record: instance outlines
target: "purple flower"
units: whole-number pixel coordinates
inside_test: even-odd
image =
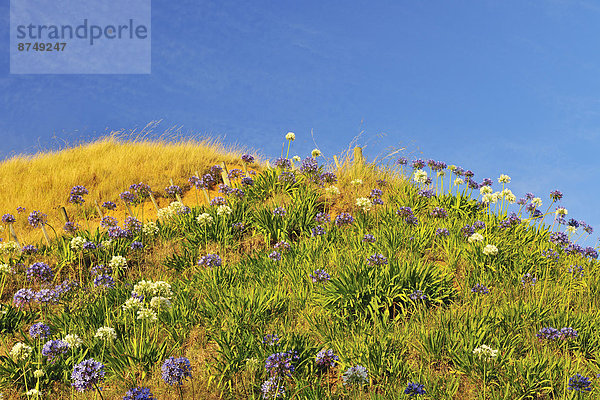
[[[12,214],[8,214],[8,213],[3,215],[1,221],[6,224],[14,223],[16,220],[16,219]]]
[[[313,273],[308,276],[312,279],[313,283],[317,283],[324,284],[328,282],[331,278],[331,277],[325,270],[321,269],[318,269],[313,271]]]
[[[286,214],[286,210],[282,207],[275,207],[273,210],[273,215],[275,216],[284,217]]]
[[[210,169],[209,171],[211,175],[216,177],[220,176],[223,170],[223,169],[221,166],[217,165],[213,165]]]
[[[73,187],[72,188],[70,193],[73,197],[73,195],[80,196],[86,195],[89,193],[87,189],[83,186],[81,185],[77,185]]]
[[[131,231],[124,229],[121,228],[117,226],[112,227],[108,228],[108,234],[110,238],[116,238],[114,239],[121,238],[127,238],[131,236],[132,235]]]
[[[435,196],[435,193],[433,189],[428,189],[430,190],[423,189],[418,192],[418,195],[425,198],[431,198]]]
[[[311,232],[311,236],[314,237],[325,235],[326,231],[322,226],[318,225],[316,227],[312,228]]]
[[[144,244],[138,241],[133,241],[130,246],[132,250],[140,250],[144,248]]]
[[[424,395],[427,393],[424,389],[424,385],[419,383],[409,382],[407,386],[404,391],[404,394],[406,394],[410,396]]]
[[[372,189],[369,195],[369,197],[373,199],[374,198],[379,198],[383,195],[383,191],[379,189],[375,188],[373,189]]]
[[[110,275],[102,274],[95,277],[93,282],[96,287],[100,287],[101,286],[105,288],[113,288],[115,287],[115,283],[113,278]]]
[[[262,395],[264,399],[279,399],[285,397],[285,388],[283,380],[280,377],[274,376],[267,380],[261,385],[261,389]]]
[[[167,187],[166,186],[165,191],[166,193],[169,197],[174,198],[178,195],[180,195],[182,194],[182,190],[180,186],[176,185],[171,185]]]
[[[112,274],[112,268],[109,266],[102,264],[98,264],[100,265],[93,266],[91,269],[91,274],[95,276],[97,275],[108,274]]]
[[[202,257],[201,257],[199,261],[198,262],[199,265],[203,265],[207,267],[218,267],[222,265],[222,261],[220,257],[216,254],[208,254]]]
[[[351,214],[344,212],[343,212],[336,216],[335,220],[335,224],[338,226],[351,225],[354,221],[354,219]]]
[[[291,248],[291,246],[288,242],[284,241],[277,242],[274,246],[275,249],[288,250],[292,249]]]
[[[83,204],[85,201],[83,197],[79,195],[71,195],[69,198],[68,202],[74,204]]]
[[[299,168],[302,173],[307,174],[313,174],[317,172],[318,170],[318,163],[315,158],[311,157],[306,157],[302,162],[302,164],[300,168]]]
[[[548,340],[555,340],[560,338],[560,331],[552,327],[545,327],[541,329],[540,329],[538,333],[535,335],[541,340],[545,339]]]
[[[224,194],[226,195],[230,194],[234,190],[233,188],[229,186],[224,184],[220,184],[219,187],[219,192]]]
[[[40,322],[40,323],[33,324],[29,329],[29,335],[34,339],[46,339],[50,334],[50,327]]]
[[[61,340],[50,340],[44,344],[42,351],[42,355],[46,357],[51,360],[55,357],[68,351],[70,345],[66,342]]]
[[[420,300],[426,300],[427,298],[427,297],[423,292],[422,290],[418,290],[418,289],[412,292],[409,296],[409,298],[415,301]]]
[[[162,378],[167,384],[172,385],[181,385],[188,378],[192,378],[192,368],[189,359],[182,357],[174,358],[176,357],[169,357],[162,365],[161,369],[162,373]]]
[[[247,164],[252,164],[255,160],[255,159],[252,155],[248,154],[245,154],[241,156],[242,161]]]
[[[130,190],[131,190],[135,193],[136,199],[133,201],[136,203],[142,203],[145,199],[149,198],[152,191],[149,185],[140,182],[140,183],[130,185]]]
[[[106,209],[109,210],[113,210],[117,207],[115,203],[111,201],[105,201],[107,202],[103,202],[101,206]]]
[[[48,282],[53,279],[54,275],[50,267],[46,264],[42,262],[37,262],[28,267],[26,273],[27,279],[30,281],[44,282]]]
[[[439,207],[435,207],[430,213],[431,216],[435,218],[447,218],[447,213],[444,209]]]
[[[33,245],[27,245],[23,247],[21,251],[26,254],[33,254],[37,253],[38,249]]]
[[[563,196],[562,192],[558,191],[559,190],[555,190],[550,193],[550,196],[553,201],[557,201],[561,200]]]
[[[98,385],[105,377],[104,365],[101,363],[91,358],[83,361],[75,366],[71,375],[72,385],[77,390],[81,392],[92,390],[97,387],[99,391]]]
[[[296,183],[296,177],[294,172],[292,171],[283,171],[278,177],[278,181],[281,182],[293,184]]]
[[[388,262],[387,258],[385,257],[381,254],[375,254],[367,258],[367,261],[369,265],[374,266],[378,266],[387,264]]]
[[[480,186],[492,186],[493,182],[492,180],[488,178],[484,178]]]
[[[267,373],[272,377],[282,377],[287,376],[291,377],[291,375],[295,368],[292,362],[297,356],[295,351],[290,351],[286,352],[281,352],[272,354],[266,359],[265,364],[265,368]]]
[[[136,195],[133,193],[129,191],[124,191],[119,195],[122,200],[127,203],[131,203],[132,204],[136,202]]]
[[[435,232],[436,236],[440,236],[442,237],[450,235],[448,229],[444,228],[437,228]]]
[[[321,370],[326,370],[335,366],[339,360],[338,356],[334,354],[333,350],[329,349],[327,350],[323,349],[317,353],[316,358],[316,363],[317,367]]]
[[[19,206],[17,208],[17,212],[20,214],[26,211],[26,208]]]
[[[66,222],[62,229],[68,234],[73,234],[78,231],[79,227],[79,225],[74,222],[70,222]]]
[[[28,288],[22,288],[15,293],[13,297],[13,301],[16,306],[20,308],[24,307],[25,305],[29,305],[36,297],[36,293],[32,290]]]
[[[118,220],[115,218],[111,216],[104,216],[101,220],[99,225],[107,229],[111,227],[114,227],[118,225]]]
[[[368,243],[374,243],[376,239],[375,239],[374,235],[370,234],[365,234],[363,237],[362,241]]]
[[[337,182],[337,177],[334,173],[330,172],[325,172],[320,175],[319,180],[323,183],[328,184],[332,184],[336,182]]]
[[[417,217],[413,215],[408,215],[404,220],[408,225],[412,225],[414,226],[418,225],[418,219]]]
[[[281,259],[281,253],[277,251],[274,251],[270,253],[268,257],[275,261],[280,261]]]
[[[235,179],[240,177],[244,175],[244,173],[241,169],[237,168],[235,168],[230,170],[228,175],[229,179]]]
[[[54,304],[58,303],[60,297],[58,293],[54,290],[50,289],[42,289],[36,293],[35,294],[35,301],[39,303],[40,304]]]
[[[469,237],[475,233],[475,228],[469,225],[465,225],[465,226],[461,228],[461,232],[465,237]]]
[[[277,334],[268,334],[263,337],[262,343],[271,346],[276,346],[278,343],[280,339]]]
[[[322,223],[326,223],[330,222],[330,215],[326,213],[322,212],[318,212],[315,217],[315,221],[320,224]]]
[[[136,217],[129,216],[124,220],[123,225],[123,227],[133,233],[138,233],[136,232],[142,231],[141,230],[143,226],[142,222],[135,218]]]
[[[224,197],[218,196],[211,199],[210,204],[212,206],[226,205],[226,200]]]
[[[413,212],[411,208],[409,207],[400,207],[397,211],[396,213],[401,217],[413,216]]]
[[[478,294],[489,294],[489,289],[485,286],[480,283],[477,283],[471,290],[472,292]]]
[[[415,159],[417,160],[413,160],[411,164],[413,169],[421,169],[426,165],[424,161],[421,159]]]
[[[282,169],[290,169],[291,167],[291,160],[290,160],[286,158],[279,158],[275,160],[274,165]]]
[[[84,251],[95,250],[97,247],[95,243],[91,242],[87,241],[89,242],[84,243],[82,247],[82,248]]]
[[[137,387],[129,390],[128,390],[123,398],[123,400],[157,400],[151,392],[149,388],[141,387]]]
[[[31,226],[35,228],[40,226],[46,224],[47,220],[47,215],[42,213],[42,212],[36,210],[32,212],[31,212],[29,216],[28,217],[28,221]]]
[[[249,186],[253,186],[254,184],[254,180],[250,177],[243,177],[240,182],[242,186],[246,186],[245,187]]]
[[[408,161],[407,158],[403,157],[400,157],[396,162],[396,164],[400,165],[404,166],[402,165],[407,165]]]
[[[569,379],[568,390],[572,390],[580,392],[588,392],[592,390],[591,383],[589,378],[582,375],[578,373]]]

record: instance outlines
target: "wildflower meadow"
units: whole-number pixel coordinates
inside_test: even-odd
[[[61,184],[52,186],[52,204],[11,204],[8,191],[0,209],[0,399],[443,399],[569,399],[600,398],[600,274],[597,249],[592,242],[593,228],[568,212],[568,195],[556,190],[549,193],[512,193],[510,176],[477,177],[475,172],[434,160],[396,156],[390,163],[367,163],[358,148],[353,157],[328,158],[318,148],[303,156],[294,155],[294,132],[282,136],[284,147],[280,158],[263,162],[254,154],[222,155],[216,150],[195,166],[192,158],[175,169],[130,165],[125,180],[104,181],[111,165],[92,171],[60,174]],[[132,144],[109,142],[115,152]],[[70,158],[78,148],[63,150],[61,157]]]

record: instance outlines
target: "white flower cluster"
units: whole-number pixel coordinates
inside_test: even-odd
[[[144,321],[154,322],[158,320],[158,312],[169,310],[172,306],[171,299],[173,294],[169,283],[162,281],[150,281],[142,280],[135,285],[132,294],[136,296],[129,298],[122,307],[123,311],[128,311],[136,313],[136,319]],[[151,299],[148,301],[149,307],[144,306],[144,300]]]
[[[116,332],[114,328],[105,326],[98,328],[98,329],[94,337],[105,341],[114,340],[117,338]]]
[[[501,174],[498,180],[499,183],[509,183],[511,182],[511,178],[507,175],[503,174]]]
[[[232,208],[226,205],[219,205],[216,210],[216,212],[218,216],[229,215],[232,213]]]
[[[38,369],[34,371],[33,374],[35,378],[40,378],[44,376],[45,374],[44,370],[40,369]]]
[[[325,192],[330,195],[335,196],[340,194],[340,191],[338,187],[336,186],[330,186],[326,188],[325,187]]]
[[[468,240],[469,243],[480,242],[484,240],[484,238],[481,234],[476,232],[469,237]]]
[[[169,203],[171,204],[167,207],[160,209],[157,214],[158,218],[163,219],[167,219],[171,218],[176,215],[185,212],[186,208],[184,204],[178,201],[174,201],[176,202]]]
[[[362,179],[355,179],[351,181],[351,184],[355,186],[358,186],[363,184],[363,183]]]
[[[12,348],[10,352],[10,354],[16,362],[17,361],[21,361],[26,359],[29,358],[33,350],[32,347],[29,346],[21,342],[17,342]]]
[[[20,249],[18,244],[14,241],[8,241],[6,242],[0,242],[0,254],[10,254]]]
[[[159,231],[159,227],[158,226],[155,222],[151,221],[149,221],[143,225],[142,230],[143,234],[148,236],[152,236],[156,235]]]
[[[82,339],[79,336],[75,334],[69,334],[64,337],[63,341],[64,341],[68,344],[70,348],[76,348],[80,347],[83,343]]]
[[[464,180],[461,178],[457,178],[454,180],[454,184],[455,186],[459,186],[463,184],[464,184]]]
[[[372,205],[372,203],[370,199],[369,198],[361,197],[356,199],[356,206],[360,208],[365,212],[367,212],[371,209]]]
[[[486,255],[496,255],[498,252],[498,248],[494,245],[489,244],[484,247],[483,252]]]
[[[12,269],[11,268],[8,264],[0,264],[0,274],[7,274],[11,273]]]
[[[541,198],[537,197],[533,199],[532,198],[531,203],[537,208],[542,206],[542,202]]]
[[[569,214],[568,213],[567,209],[566,209],[563,207],[558,207],[556,211],[556,216],[565,215]]]
[[[199,215],[198,215],[196,219],[200,226],[208,226],[212,224],[213,223],[213,219],[211,215],[207,213],[203,213]]]
[[[317,149],[313,149],[311,153],[311,156],[315,158],[321,155],[321,151]]]
[[[72,250],[79,251],[83,250],[83,248],[84,244],[88,242],[85,238],[78,236],[73,238],[72,238],[70,242],[70,247]]]
[[[295,133],[291,132],[288,132],[285,137],[287,139],[285,140],[294,141],[295,139]]]
[[[486,345],[481,345],[473,350],[473,354],[474,354],[480,359],[486,361],[490,361],[496,358],[497,358],[498,354],[499,354],[499,350],[495,350],[490,347]]]
[[[425,183],[427,179],[427,172],[419,169],[416,169],[413,175],[413,180],[418,183]]]
[[[113,240],[109,239],[101,242],[101,246],[104,248],[108,248],[112,245],[112,241]]]
[[[292,157],[292,160],[295,162],[301,162],[301,160],[300,156],[296,155]]]
[[[125,257],[118,255],[117,256],[113,256],[110,262],[109,261],[109,266],[114,269],[123,268],[127,267],[127,261]]]
[[[172,297],[171,285],[164,281],[150,281],[142,280],[137,283],[133,288],[133,292],[139,296],[144,296],[144,298],[150,298],[156,296],[160,296],[170,298]]]

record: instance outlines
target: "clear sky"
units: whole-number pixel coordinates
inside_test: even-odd
[[[551,189],[565,192],[563,203],[572,217],[585,220],[600,231],[598,172],[600,165],[600,2],[581,0],[528,1],[524,0],[484,1],[259,1],[153,0],[152,5],[152,73],[148,75],[9,75],[9,6],[5,0],[0,5],[0,157],[105,134],[111,130],[140,128],[154,120],[163,120],[158,131],[178,125],[185,134],[204,134],[222,138],[226,143],[247,145],[274,159],[280,153],[283,135],[290,130],[296,132],[295,153],[306,154],[314,147],[310,131],[326,156],[343,151],[358,133],[365,131],[358,144],[367,144],[366,155],[373,157],[394,147],[407,147],[424,158],[432,158],[474,170],[478,181],[505,173],[512,177],[511,189],[519,197],[529,190],[542,198],[546,207]]]

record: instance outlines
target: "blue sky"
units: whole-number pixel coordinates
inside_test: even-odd
[[[531,190],[548,204],[550,190],[558,189],[566,193],[563,202],[571,215],[600,229],[600,211],[597,207],[600,133],[600,3],[589,1],[330,1],[152,1],[152,73],[148,75],[9,75],[9,8],[7,2],[0,4],[0,123],[1,157],[102,135],[112,130],[141,128],[152,120],[163,120],[157,132],[177,125],[184,134],[202,134],[222,138],[226,143],[247,145],[270,157],[278,157],[285,132],[296,131],[295,153],[305,154],[315,147],[310,134],[312,129],[317,144],[327,156],[343,151],[357,134],[364,132],[358,143],[367,145],[366,153],[371,157],[399,147],[475,171],[477,180],[506,173],[512,177],[511,188],[518,197]]]

